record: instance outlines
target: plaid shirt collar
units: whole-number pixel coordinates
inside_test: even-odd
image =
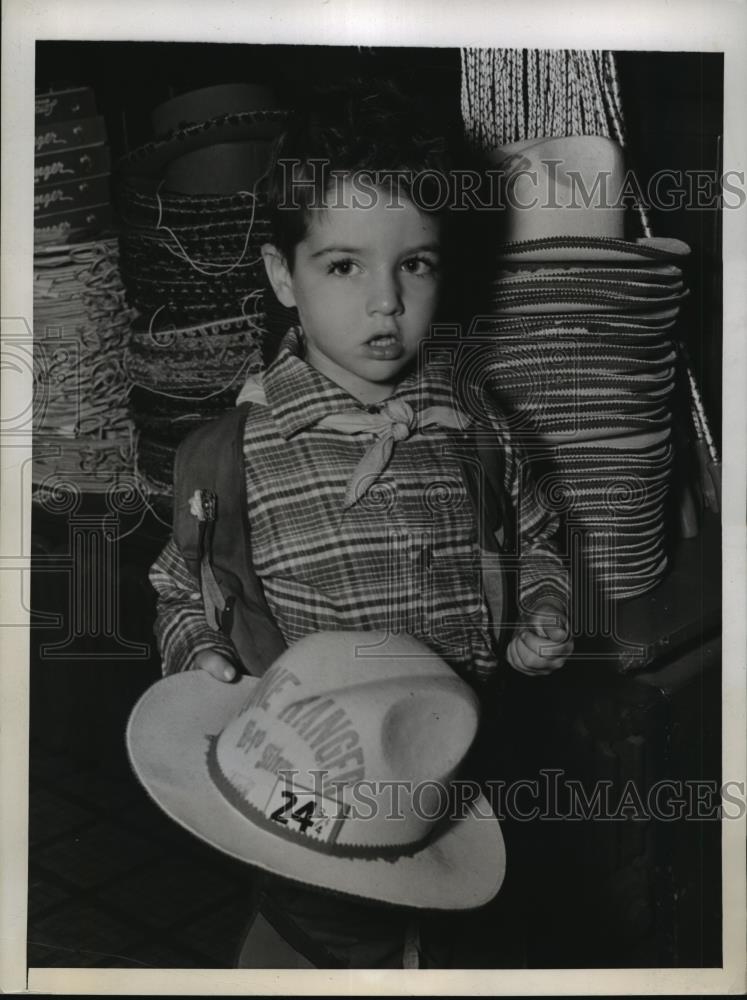
[[[292,327],[283,339],[277,356],[263,373],[262,382],[268,406],[282,435],[286,439],[311,426],[327,415],[347,411],[354,408],[366,411],[368,407],[307,363],[304,359],[303,335],[300,327]],[[414,372],[406,376],[399,384],[390,399],[405,398],[418,409],[434,402],[428,379],[421,373]]]

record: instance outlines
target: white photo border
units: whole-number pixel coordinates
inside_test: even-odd
[[[408,0],[254,0],[250,3],[195,0],[130,1],[126,6],[110,0],[5,0],[3,7],[2,72],[2,350],[22,321],[32,319],[34,70],[36,39],[141,40],[345,45],[466,46],[724,52],[724,170],[747,171],[747,133],[744,104],[747,93],[747,6],[724,0],[626,0],[604,3],[595,0],[502,0]],[[745,819],[723,822],[723,969],[413,971],[374,971],[26,969],[29,640],[21,609],[29,606],[30,486],[20,475],[30,458],[30,445],[3,433],[0,461],[0,621],[6,623],[0,632],[0,810],[3,819],[0,846],[0,989],[17,993],[238,995],[255,994],[361,995],[702,994],[742,993],[745,988]],[[745,782],[745,664],[747,608],[745,601],[746,400],[747,250],[747,207],[723,212],[724,305],[723,394],[723,490],[724,778]],[[29,404],[33,378],[6,372],[4,352],[0,401],[3,424]]]

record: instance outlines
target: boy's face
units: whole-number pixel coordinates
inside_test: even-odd
[[[296,306],[305,335],[308,363],[363,402],[373,403],[390,396],[405,369],[416,357],[419,343],[428,332],[437,307],[439,288],[439,221],[421,212],[403,197],[393,199],[398,208],[390,207],[391,195],[379,190],[372,207],[359,191],[356,205],[352,185],[346,181],[327,203],[328,208],[312,212],[306,236],[296,247],[293,273],[272,246],[263,249],[268,274],[279,299],[286,306]]]

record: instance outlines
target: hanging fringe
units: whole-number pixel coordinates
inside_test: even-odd
[[[612,53],[564,50],[462,48],[461,105],[466,134],[477,147],[489,148],[535,137],[590,134],[610,136],[614,130],[619,142],[621,114],[619,107],[619,92]]]
[[[466,135],[475,148],[488,150],[522,140],[552,136],[597,135],[612,138],[625,148],[626,134],[616,61],[613,52],[601,50],[565,50],[461,48],[461,110]],[[643,236],[652,237],[652,230],[645,206],[636,201]]]

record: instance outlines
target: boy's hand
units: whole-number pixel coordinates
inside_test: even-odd
[[[573,650],[573,641],[570,637],[565,615],[554,604],[544,604],[537,607],[528,620],[514,635],[507,649],[507,658],[512,667],[527,676],[546,675],[562,667],[566,660]],[[546,624],[554,621],[560,624]]]
[[[196,654],[195,659],[195,668],[204,670],[220,681],[227,683],[235,679],[236,673],[236,669],[228,659],[214,650],[203,650]]]

